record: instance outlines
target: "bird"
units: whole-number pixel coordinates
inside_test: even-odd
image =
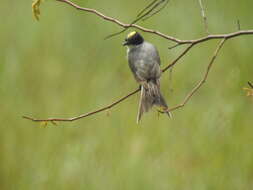
[[[140,86],[140,91],[141,89],[137,119],[137,123],[139,123],[143,114],[144,113],[149,111],[153,106],[157,107],[159,112],[166,113],[170,118],[172,114],[168,111],[168,107],[166,101],[162,95],[160,89],[160,80],[161,74],[160,63],[161,65],[160,57],[158,51],[154,45],[144,40],[144,39],[140,33],[135,31],[133,31],[128,34],[123,43],[123,46],[127,46],[127,54],[128,64],[132,72],[135,79]]]

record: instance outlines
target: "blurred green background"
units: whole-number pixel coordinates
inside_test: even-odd
[[[77,11],[71,7],[59,2],[47,0],[41,6],[41,19],[38,23],[33,17],[31,11],[31,1],[0,1],[1,26],[0,35],[0,120],[1,124],[0,143],[0,189],[6,190],[13,189],[35,190],[54,189],[113,189],[117,190],[140,189],[178,190],[235,189],[245,190],[253,189],[253,124],[252,120],[253,106],[252,98],[246,97],[242,88],[247,86],[247,80],[253,80],[252,48],[253,40],[252,36],[243,36],[228,41],[221,51],[211,71],[207,82],[183,109],[173,112],[173,118],[169,119],[162,114],[159,118],[155,111],[146,114],[140,125],[136,125],[136,118],[139,95],[133,96],[108,112],[104,112],[72,123],[61,123],[57,126],[50,125],[46,128],[37,123],[22,119],[22,115],[46,118],[51,117],[72,117],[95,109],[112,102],[137,87],[126,61],[126,49],[120,45],[127,34],[125,33],[109,40],[102,40],[109,34],[119,31],[122,28],[88,13]],[[178,104],[201,78],[212,55],[218,41],[214,40],[195,47],[173,70],[172,81],[169,80],[169,72],[165,73],[161,80],[163,93],[171,106]],[[198,0],[184,1],[171,0],[168,6],[160,13],[140,25],[183,39],[194,39],[205,35]],[[249,0],[240,1],[214,0],[210,1],[204,0],[210,33],[225,33],[237,31],[236,21],[240,19],[241,29],[253,29],[252,13],[253,1]],[[119,1],[115,0],[80,0],[75,2],[84,7],[95,8],[105,14],[119,19],[127,23],[132,21],[139,10],[152,1],[142,0]],[[152,34],[142,33],[145,38],[156,45],[160,53],[163,67],[176,58],[184,47],[167,50],[172,43]]]

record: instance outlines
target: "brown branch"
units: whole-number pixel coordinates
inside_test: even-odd
[[[94,114],[107,110],[118,104],[126,99],[140,91],[140,89],[136,89],[136,90],[123,97],[109,105],[106,106],[94,111],[86,113],[76,117],[68,118],[56,118],[40,119],[36,119],[31,117],[25,116],[23,116],[23,118],[37,122],[44,122],[51,121],[49,122],[56,121],[69,121],[69,122],[81,119],[82,118],[87,117]]]
[[[203,21],[205,28],[207,34],[209,34],[207,20],[207,16],[206,18],[205,11],[203,5],[202,0],[199,0],[199,4],[201,9],[201,13],[203,20]]]
[[[106,106],[94,111],[86,113],[76,117],[68,118],[54,118],[42,119],[38,119],[26,116],[23,116],[23,118],[36,122],[48,122],[63,121],[67,121],[69,122],[81,119],[85,117],[87,117],[109,109],[115,106],[126,99],[140,91],[140,89],[136,89],[136,90],[123,97],[116,101]],[[206,72],[202,80],[195,86],[191,92],[187,95],[182,103],[176,106],[169,109],[169,111],[173,111],[184,106],[189,100],[204,83],[206,80],[209,73],[211,67],[226,39],[224,38],[219,44],[209,64]],[[174,61],[162,70],[162,72],[164,72],[174,65],[194,46],[194,44],[192,44],[186,48]]]
[[[213,39],[222,39],[217,48],[209,64],[206,72],[202,80],[193,88],[191,92],[187,95],[182,103],[176,106],[169,109],[170,112],[177,109],[183,107],[196,92],[203,84],[206,80],[209,73],[211,67],[219,52],[223,45],[226,40],[232,38],[243,35],[248,35],[253,34],[253,30],[241,30],[233,33],[213,35],[209,35],[198,39],[192,40],[181,40],[154,30],[145,28],[135,24],[126,24],[114,18],[109,17],[94,9],[86,8],[81,7],[72,2],[68,0],[56,0],[62,2],[68,4],[77,9],[80,10],[92,13],[110,22],[112,22],[124,28],[128,28],[130,27],[138,29],[144,32],[151,33],[159,36],[163,38],[171,41],[176,42],[176,46],[184,44],[189,44],[189,46],[171,63],[162,70],[162,72],[166,72],[170,68],[176,64],[193,46],[199,43]],[[23,116],[23,118],[37,122],[44,122],[67,121],[74,121],[109,109],[115,106],[131,96],[140,91],[137,88],[136,90],[123,97],[116,101],[106,106],[91,112],[86,113],[76,117],[68,118],[59,118],[37,119],[27,116]]]
[[[156,34],[157,35],[168,40],[174,41],[175,42],[179,42],[180,40],[170,36],[168,36],[158,31],[152,30],[153,29],[148,29],[138,25],[134,24],[127,24],[120,21],[112,17],[107,16],[98,11],[94,9],[81,7],[74,3],[68,0],[55,0],[57,1],[65,3],[79,10],[87,12],[94,14],[103,19],[116,24],[124,28],[128,28],[130,27],[138,29],[144,32]]]
[[[176,47],[180,45],[187,44],[194,44],[194,45],[207,41],[215,39],[228,39],[233,38],[238,36],[247,35],[251,35],[253,34],[253,30],[241,30],[236,32],[225,34],[216,34],[210,35],[200,38],[193,40],[178,40],[177,44],[176,45],[171,47],[172,48]]]
[[[173,111],[182,107],[186,105],[186,104],[190,99],[199,89],[205,82],[206,81],[211,68],[219,52],[224,44],[226,40],[225,37],[218,45],[214,53],[214,54],[211,59],[210,63],[209,63],[205,73],[203,77],[195,87],[187,94],[182,103],[169,109],[168,111]]]
[[[181,40],[177,38],[167,35],[155,30],[146,28],[135,24],[127,24],[120,21],[112,17],[107,16],[98,11],[94,9],[81,7],[74,3],[68,0],[55,0],[57,1],[65,3],[79,10],[92,13],[98,16],[99,17],[103,18],[103,19],[116,24],[124,28],[128,28],[130,27],[135,28],[147,33],[151,33],[155,35],[159,36],[163,38],[181,45],[184,44],[197,44],[206,41],[214,39],[223,39],[223,38],[227,39],[242,35],[246,35],[253,34],[253,30],[242,30],[235,32],[226,34],[222,34],[210,35],[197,39],[193,40]]]
[[[104,107],[98,109],[94,111],[86,113],[76,117],[68,118],[55,118],[41,119],[37,119],[32,117],[26,116],[21,116],[25,119],[26,119],[37,122],[45,122],[50,121],[48,122],[57,121],[73,121],[78,120],[85,117],[96,114],[100,112],[105,111],[115,106],[131,96],[135,94],[141,90],[139,89],[135,89],[137,90],[133,91],[127,95],[112,103]],[[168,69],[176,64],[190,49],[193,45],[191,45],[185,49],[174,61],[162,70],[162,72],[164,72]]]
[[[195,44],[190,44],[176,59],[171,63],[163,69],[162,68],[162,72],[168,71],[167,70],[175,65],[178,61],[180,59],[192,48]]]

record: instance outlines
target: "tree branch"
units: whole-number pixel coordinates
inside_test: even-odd
[[[23,116],[24,119],[27,119],[36,122],[47,122],[66,121],[70,122],[81,119],[88,116],[96,114],[100,112],[105,111],[115,106],[131,96],[135,94],[140,91],[140,89],[136,89],[136,90],[123,97],[116,101],[106,106],[94,111],[86,113],[76,117],[68,118],[54,118],[42,119],[38,119],[27,116]],[[214,61],[216,58],[226,39],[223,39],[219,44],[216,49],[214,54],[208,66],[205,74],[203,78],[191,91],[185,98],[184,101],[180,104],[169,109],[168,111],[173,111],[182,107],[183,107],[204,83],[206,80],[208,76],[210,70],[212,66]],[[192,44],[186,48],[173,62],[164,69],[163,68],[163,72],[164,72],[170,67],[176,64],[178,60],[184,56],[193,46],[193,44]]]
[[[178,63],[181,58],[188,53],[191,48],[196,45],[203,42],[214,39],[222,39],[217,47],[211,60],[208,65],[207,69],[201,81],[187,94],[182,103],[169,109],[168,111],[173,111],[179,108],[183,107],[205,82],[208,76],[210,70],[219,52],[226,40],[239,36],[244,35],[249,35],[253,34],[253,30],[240,30],[236,32],[225,34],[208,35],[204,37],[193,40],[181,40],[171,36],[166,35],[158,31],[150,29],[145,28],[141,26],[134,24],[126,24],[114,18],[109,17],[94,9],[86,8],[81,7],[72,2],[68,0],[57,0],[57,1],[65,3],[79,10],[85,11],[94,14],[103,19],[116,24],[124,28],[128,28],[130,27],[138,29],[144,32],[151,33],[155,35],[159,36],[163,38],[176,43],[174,47],[185,44],[190,44],[177,58],[164,68],[162,70],[163,73],[173,66]],[[83,114],[76,117],[68,118],[58,118],[38,119],[26,116],[23,116],[23,118],[36,122],[50,122],[54,123],[56,121],[67,121],[69,122],[78,120],[82,118],[90,116],[106,110],[108,110],[130,97],[140,91],[140,89],[136,89],[118,100],[104,107],[98,109],[94,111]],[[253,86],[250,82],[249,84],[253,89]]]
[[[123,97],[109,105],[106,106],[94,111],[86,113],[76,117],[68,118],[56,118],[40,119],[36,119],[31,117],[25,116],[23,116],[23,118],[37,122],[41,122],[45,121],[44,122],[48,121],[52,122],[53,121],[70,121],[68,122],[78,120],[82,118],[87,117],[94,114],[107,110],[118,104],[126,99],[140,91],[140,89],[136,89],[136,90]]]
[[[173,67],[178,61],[180,59],[192,48],[195,44],[190,44],[174,61],[171,62],[173,63],[171,63],[163,69],[162,68],[162,72],[166,72],[169,68]]]
[[[120,21],[112,17],[107,16],[98,11],[94,9],[87,8],[81,7],[74,3],[68,0],[55,0],[57,1],[65,3],[77,9],[82,11],[89,12],[98,16],[99,17],[103,18],[103,19],[116,24],[124,28],[128,28],[130,27],[138,29],[144,32],[153,34],[159,36],[163,38],[181,45],[184,44],[197,44],[206,41],[214,39],[223,39],[223,38],[227,39],[232,38],[236,36],[253,34],[253,30],[242,30],[235,32],[226,34],[222,34],[210,35],[197,39],[193,40],[181,40],[177,38],[167,35],[155,30],[146,28],[135,24],[127,24]]]
[[[140,91],[140,89],[137,89],[128,94],[116,101],[104,107],[98,109],[94,111],[89,112],[76,117],[68,118],[53,118],[41,119],[37,119],[32,117],[26,116],[21,116],[25,119],[26,119],[37,122],[44,122],[61,121],[73,121],[78,120],[85,117],[96,114],[100,112],[105,111],[115,106],[123,101],[128,98]],[[174,61],[162,70],[162,72],[164,72],[168,69],[176,64],[190,49],[193,45],[191,45],[185,49]]]
[[[214,53],[214,54],[211,59],[210,63],[209,63],[206,71],[202,79],[190,92],[190,93],[187,94],[182,103],[169,109],[168,111],[173,111],[180,108],[185,106],[186,104],[190,99],[199,89],[205,82],[207,78],[214,61],[215,61],[216,58],[219,52],[224,44],[226,40],[225,37],[218,45]]]

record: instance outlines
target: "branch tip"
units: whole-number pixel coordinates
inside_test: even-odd
[[[253,84],[252,83],[248,81],[248,85],[253,89]]]
[[[168,47],[169,51],[170,50],[179,46],[183,44],[177,43],[175,45],[171,46]]]

